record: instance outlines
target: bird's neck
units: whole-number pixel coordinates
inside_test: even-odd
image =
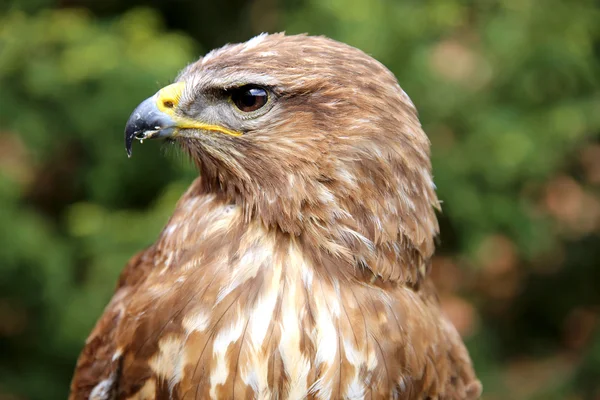
[[[384,240],[385,232],[373,239],[373,228],[360,221],[374,220],[366,214],[359,218],[354,218],[347,213],[334,221],[325,221],[321,218],[305,218],[301,229],[291,232],[274,223],[268,223],[238,199],[220,191],[215,191],[198,177],[179,202],[173,216],[163,231],[159,243],[159,249],[183,249],[188,252],[202,242],[210,242],[220,246],[226,257],[243,257],[248,254],[255,256],[258,248],[260,254],[274,256],[291,255],[298,253],[321,274],[342,279],[365,281],[379,285],[398,283],[417,284],[426,273],[429,263],[429,250],[417,247],[398,232],[398,221],[389,221],[382,223],[380,229],[394,231],[393,240]],[[184,254],[174,254],[163,251],[164,264],[181,265]]]

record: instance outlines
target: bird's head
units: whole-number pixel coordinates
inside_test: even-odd
[[[226,46],[211,52],[183,70],[176,81],[140,104],[132,114],[126,128],[125,139],[128,153],[134,138],[143,139],[165,137],[178,142],[199,167],[205,189],[225,195],[228,199],[242,205],[248,218],[259,217],[265,224],[296,235],[313,232],[320,242],[331,243],[330,251],[350,254],[361,248],[384,245],[415,249],[427,256],[431,254],[437,225],[434,209],[438,204],[430,173],[429,142],[420,125],[415,108],[390,70],[358,49],[323,37],[274,35],[259,35],[245,43]],[[337,235],[336,240],[323,237]]]

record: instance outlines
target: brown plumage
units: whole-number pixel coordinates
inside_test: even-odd
[[[465,348],[455,329],[442,314],[428,274],[438,227],[435,210],[439,205],[432,183],[428,139],[422,130],[414,106],[391,72],[361,51],[324,37],[261,35],[243,44],[229,45],[212,52],[186,68],[174,83],[137,107],[125,132],[128,151],[134,138],[168,137],[181,144],[201,172],[177,205],[173,215],[155,244],[134,257],[124,269],[114,296],[87,341],[76,368],[70,399],[389,399],[477,399],[482,391]]]

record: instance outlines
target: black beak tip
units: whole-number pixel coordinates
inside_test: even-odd
[[[125,148],[129,159],[131,157],[132,153],[132,144],[134,139],[136,135],[134,131],[129,132],[126,128],[125,139]]]
[[[125,130],[125,147],[128,157],[131,157],[132,151],[132,146],[134,139],[140,135],[146,128],[145,120],[141,116],[140,118],[141,113],[136,109],[132,114],[129,119],[126,125]]]

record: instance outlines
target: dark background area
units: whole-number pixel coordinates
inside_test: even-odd
[[[129,257],[155,240],[178,198],[196,174],[187,161],[175,148],[159,143],[144,144],[129,161],[123,147],[123,129],[129,113],[143,99],[171,81],[180,69],[214,47],[248,39],[262,31],[323,34],[360,48],[390,67],[419,110],[424,129],[431,138],[435,179],[443,206],[440,239],[433,272],[444,308],[465,339],[484,385],[484,399],[600,399],[600,60],[600,8],[597,2],[557,0],[423,1],[296,0],[216,1],[21,0],[0,2],[0,400],[65,398],[75,361],[85,339],[111,295],[118,275]]]

